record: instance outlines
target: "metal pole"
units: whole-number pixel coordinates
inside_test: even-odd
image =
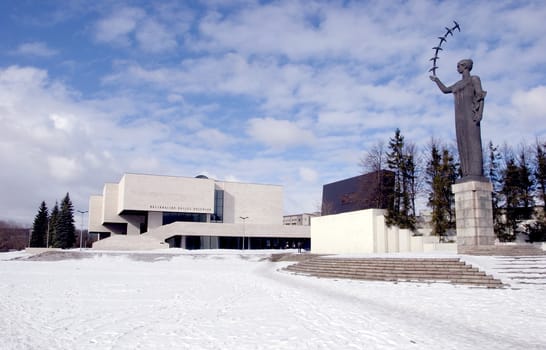
[[[89,211],[82,211],[78,210],[79,213],[81,213],[81,221],[80,238],[80,252],[82,249],[82,244],[83,228],[84,214],[88,212]]]
[[[245,230],[245,226],[246,220],[248,217],[249,216],[244,217],[242,216],[240,217],[243,221],[243,229],[242,250],[245,250],[245,234],[246,234]]]

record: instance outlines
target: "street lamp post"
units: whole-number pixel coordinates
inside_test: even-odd
[[[245,234],[246,234],[245,230],[245,226],[246,220],[248,217],[249,216],[244,216],[239,217],[243,220],[243,235],[242,246],[242,250],[246,249],[245,248]]]
[[[80,238],[80,252],[82,249],[82,244],[83,228],[84,214],[88,212],[89,211],[82,211],[78,210],[77,212],[81,214],[81,221]]]

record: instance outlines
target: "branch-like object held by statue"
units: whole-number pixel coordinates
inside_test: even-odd
[[[429,60],[433,62],[433,65],[431,69],[429,69],[429,72],[432,72],[433,75],[436,76],[436,71],[439,67],[436,62],[440,59],[438,55],[439,51],[443,51],[442,46],[443,43],[448,41],[447,40],[448,35],[449,35],[453,36],[453,32],[456,30],[460,32],[460,28],[459,24],[455,21],[452,22],[454,22],[454,26],[452,28],[446,27],[446,33],[442,36],[437,38],[440,40],[437,46],[433,47],[434,52],[434,56]]]

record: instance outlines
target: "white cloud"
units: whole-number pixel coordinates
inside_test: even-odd
[[[220,148],[225,147],[233,143],[234,139],[230,136],[216,129],[206,128],[208,129],[202,129],[197,132],[196,136],[199,140],[201,144],[206,145],[212,148]]]
[[[94,36],[97,41],[118,45],[129,46],[131,41],[130,34],[132,34],[137,26],[138,22],[144,18],[145,14],[141,9],[128,7],[119,9],[108,16],[98,21],[95,26]]]
[[[176,37],[176,33],[172,32],[154,20],[147,20],[137,29],[136,36],[140,46],[144,51],[155,52],[154,53],[172,50],[177,47]]]
[[[67,180],[71,180],[80,174],[81,170],[76,159],[62,156],[49,156],[47,159],[50,174],[54,178],[62,181]]]
[[[30,67],[21,67],[14,65],[16,66],[11,66],[4,69],[0,70],[0,83],[5,84],[8,88],[8,90],[3,92],[5,93],[14,92],[13,88],[26,88],[28,83],[40,85],[46,80],[48,75],[46,71]]]
[[[40,42],[27,42],[29,43],[24,43],[18,46],[14,53],[17,54],[29,56],[46,57],[51,57],[57,55],[59,51],[49,48],[46,43]]]
[[[546,120],[546,86],[538,86],[526,91],[519,91],[514,94],[513,99],[513,103],[523,118],[541,118],[542,121]]]
[[[461,25],[462,31],[449,38],[440,58],[440,78],[450,85],[459,79],[454,64],[465,56],[475,60],[474,73],[480,76],[488,93],[482,127],[484,143],[491,138],[494,143],[545,136],[544,122],[546,37],[541,34],[546,7],[539,2],[483,2],[460,4],[427,0],[404,2],[329,2],[317,1],[233,2],[221,0],[196,7],[178,2],[139,3],[140,8],[108,3],[92,6],[92,10],[75,14],[71,21],[91,30],[93,41],[104,44],[97,53],[87,51],[70,70],[61,54],[69,54],[72,48],[58,46],[57,60],[42,60],[41,69],[13,66],[0,69],[0,155],[6,166],[0,176],[5,184],[0,191],[12,197],[25,193],[18,206],[32,205],[32,214],[40,200],[49,198],[37,183],[50,183],[49,193],[63,193],[72,185],[80,191],[100,192],[103,181],[117,181],[122,171],[165,173],[190,176],[205,171],[221,179],[234,178],[244,181],[284,184],[287,210],[295,212],[320,196],[320,184],[359,174],[358,161],[367,148],[379,140],[386,142],[398,126],[408,141],[426,145],[432,135],[448,141],[454,140],[453,97],[441,94],[428,78],[431,49],[454,17]],[[48,155],[69,170],[72,159],[81,173],[64,179],[53,178],[49,172]],[[15,42],[40,45],[19,46],[29,53],[46,55],[51,48],[39,42],[29,42],[25,32]],[[8,54],[7,59],[17,63],[21,57]],[[102,84],[95,85],[89,78],[93,73]],[[83,35],[81,45],[89,45]]]
[[[306,167],[300,167],[299,170],[299,175],[302,181],[313,183],[318,179],[318,175],[316,171],[310,168]]]
[[[302,128],[296,124],[287,120],[279,120],[271,118],[254,118],[248,121],[247,134],[255,140],[275,150],[284,149],[291,146],[302,145],[311,145],[315,141],[315,137],[311,131]]]
[[[98,20],[95,24],[94,29],[94,38],[99,42],[128,47],[136,45],[143,51],[149,53],[161,53],[174,50],[178,45],[177,36],[184,34],[188,28],[190,17],[185,13],[181,12],[167,4],[158,4],[147,11],[140,8],[132,7],[125,7],[117,9],[111,14]]]
[[[49,117],[53,122],[55,128],[68,133],[72,131],[74,127],[74,116],[63,116],[56,114],[51,114]]]
[[[2,172],[0,184],[0,207],[4,208],[4,216],[28,222],[36,207],[43,199],[50,204],[70,191],[74,201],[79,207],[86,207],[89,194],[99,192],[105,177],[97,178],[97,172],[108,178],[114,173],[125,167],[118,157],[116,120],[120,114],[106,113],[93,107],[91,103],[76,98],[58,82],[50,80],[46,71],[34,68],[13,66],[0,70],[0,117],[3,126],[0,130],[0,157],[5,168]],[[115,157],[107,157],[108,152],[114,153]]]

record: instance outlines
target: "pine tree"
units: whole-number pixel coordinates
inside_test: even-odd
[[[400,218],[401,214],[400,211],[401,207],[402,187],[402,175],[403,147],[404,138],[400,133],[400,129],[396,129],[394,138],[390,138],[388,146],[389,151],[387,154],[387,166],[394,174],[394,186],[392,196],[389,200],[389,207],[386,216],[386,223],[388,226],[399,225],[401,220]]]
[[[418,155],[417,148],[414,144],[411,143],[406,145],[405,144],[406,165],[405,169],[408,183],[408,189],[410,200],[410,216],[415,218],[416,214],[416,198],[421,188],[422,181],[421,178],[421,168]]]
[[[455,200],[454,195],[452,191],[452,186],[456,181],[458,177],[458,169],[455,163],[454,158],[447,148],[442,149],[442,161],[441,170],[443,182],[442,192],[443,196],[443,201],[445,204],[445,212],[448,218],[447,223],[447,229],[455,229]]]
[[[451,191],[451,186],[455,181],[457,177],[457,170],[454,162],[453,157],[447,149],[443,148],[441,154],[436,143],[433,141],[431,148],[431,152],[426,173],[430,190],[429,194],[428,205],[432,210],[432,234],[440,236],[441,238],[445,236],[448,230],[455,227],[455,217],[453,208],[454,204],[454,197]]]
[[[56,201],[55,205],[52,210],[51,213],[49,220],[49,227],[48,238],[47,240],[48,246],[56,246],[55,244],[57,235],[56,233],[57,223],[59,215],[59,209],[58,204]]]
[[[535,164],[535,176],[539,199],[542,203],[544,211],[546,211],[546,143],[541,145],[538,141],[536,145]]]
[[[415,229],[415,222],[414,209],[412,208],[411,193],[410,187],[415,168],[413,157],[405,153],[404,144],[404,138],[401,134],[400,130],[396,129],[394,137],[390,139],[388,147],[389,151],[387,154],[387,166],[394,174],[394,189],[391,198],[389,198],[389,207],[385,219],[388,226],[396,226],[413,230]]]
[[[432,142],[431,149],[430,158],[428,162],[426,171],[427,181],[430,187],[427,205],[432,209],[432,216],[431,220],[432,228],[432,234],[441,236],[444,232],[444,226],[445,216],[442,212],[442,207],[440,191],[441,185],[441,173],[440,169],[441,157],[439,151],[435,142]]]
[[[534,193],[534,183],[531,170],[526,158],[526,154],[525,150],[521,150],[518,162],[519,173],[520,201],[520,205],[523,209],[524,219],[528,219],[531,217],[534,204],[533,191]]]
[[[67,193],[65,197],[61,203],[61,206],[56,225],[55,246],[61,248],[65,249],[70,248],[74,246],[76,240],[75,233],[75,228],[73,214],[73,206],[68,193]]]
[[[488,147],[489,154],[487,158],[486,173],[493,187],[492,198],[492,205],[494,229],[495,233],[500,240],[505,240],[504,237],[508,237],[509,230],[503,216],[502,193],[503,179],[500,164],[502,158],[496,146],[490,141]]]
[[[407,228],[415,232],[416,226],[415,199],[417,192],[417,169],[415,161],[414,154],[407,149],[405,149],[404,155],[403,178],[403,209],[404,207],[403,216],[403,221],[401,225],[402,228]]]
[[[30,241],[30,247],[46,247],[46,237],[48,229],[48,210],[45,202],[43,200],[36,216],[34,220],[31,238]]]
[[[507,160],[506,167],[503,176],[503,184],[501,192],[504,199],[507,229],[503,232],[497,235],[501,241],[511,241],[515,240],[515,236],[517,225],[518,214],[517,212],[520,205],[521,191],[519,182],[520,176],[520,171],[514,159],[512,158]]]

